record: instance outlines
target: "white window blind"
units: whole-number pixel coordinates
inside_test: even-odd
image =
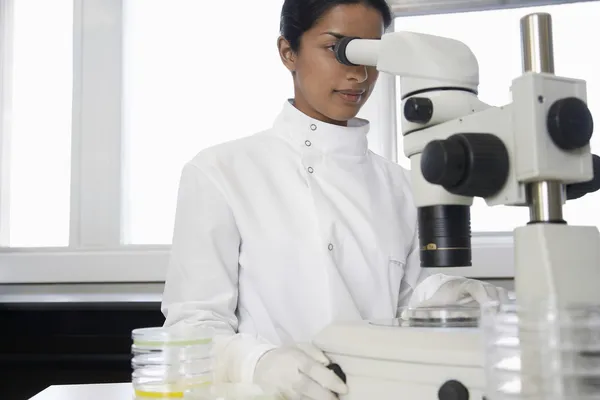
[[[511,102],[510,87],[512,80],[522,73],[521,60],[520,17],[533,12],[548,12],[552,15],[554,40],[555,74],[587,80],[588,104],[598,126],[600,119],[600,54],[593,49],[594,38],[600,38],[600,26],[597,20],[600,15],[600,1],[523,8],[395,18],[395,29],[426,33],[453,38],[462,41],[470,47],[479,61],[480,71],[480,99],[494,106],[500,106]],[[524,208],[506,207],[488,207],[482,199],[476,199],[471,210],[473,232],[490,232],[509,231],[528,222],[528,210]],[[563,210],[569,224],[600,225],[600,192],[567,203]],[[596,131],[592,141],[592,152],[600,154],[600,132]],[[399,139],[399,156],[401,164],[409,166],[402,149],[402,141]]]
[[[47,247],[67,245],[69,240],[70,154],[72,95],[72,62],[73,0],[18,0],[4,8],[3,45],[3,72],[0,76],[3,98],[1,114],[4,120],[0,134],[3,150],[2,192],[7,194],[1,203],[3,219],[3,241],[0,245],[15,247]]]

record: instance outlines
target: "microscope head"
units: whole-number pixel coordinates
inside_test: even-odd
[[[451,132],[446,132],[437,138],[427,133],[428,129],[468,114],[480,111],[488,106],[478,100],[479,69],[477,61],[471,50],[460,41],[431,35],[409,32],[397,32],[384,35],[380,40],[375,40],[347,37],[340,40],[334,49],[339,63],[351,66],[360,65],[375,66],[379,71],[399,76],[402,102],[402,117],[401,130],[404,140],[404,153],[411,161],[411,168],[413,192],[418,211],[418,221],[421,267],[460,267],[471,266],[470,208],[473,198],[454,193],[433,182],[462,178],[451,170],[446,171],[438,167],[446,152],[463,152],[463,142],[457,140],[447,149],[442,142],[434,142],[435,139],[445,139]],[[423,151],[428,145],[430,149],[425,158]]]
[[[346,37],[338,41],[335,48],[336,57],[340,63],[347,65],[363,65],[376,67],[379,71],[399,76],[401,85],[401,95],[403,99],[422,93],[455,89],[476,93],[479,81],[477,60],[469,47],[457,40],[426,34],[404,31],[385,34],[380,40]]]

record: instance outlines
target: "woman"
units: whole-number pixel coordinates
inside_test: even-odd
[[[405,169],[374,154],[367,149],[368,122],[354,118],[373,90],[378,74],[374,68],[344,66],[336,60],[333,48],[342,36],[379,39],[393,18],[384,0],[286,0],[282,9],[279,53],[294,82],[294,100],[286,101],[270,130],[202,151],[184,167],[180,184],[171,259],[163,301],[166,325],[201,324],[218,328],[222,335],[218,340],[216,372],[217,379],[235,382],[252,382],[275,386],[289,397],[302,396],[313,399],[333,399],[348,388],[327,366],[327,358],[315,348],[305,345],[317,332],[333,321],[395,318],[399,306],[435,298],[444,302],[470,302],[499,296],[494,287],[474,281],[437,275],[429,277],[420,267],[417,248],[416,211]]]

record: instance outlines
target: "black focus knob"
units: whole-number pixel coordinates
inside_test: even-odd
[[[440,185],[446,187],[453,187],[458,185],[464,178],[467,168],[467,151],[465,146],[458,140],[449,139],[447,140],[436,140],[427,144],[422,154],[421,163],[421,171],[425,179],[430,183]]]
[[[547,119],[547,128],[550,136],[554,143],[560,148],[564,150],[573,150],[581,148],[589,144],[591,138],[593,133],[593,118],[585,102],[578,98],[571,97],[560,99],[553,103],[548,112]]]
[[[456,134],[445,140],[438,140],[428,143],[422,153],[421,164],[421,171],[425,179],[430,183],[443,186],[448,192],[458,195],[473,197],[489,197],[497,193],[504,185],[508,176],[509,168],[509,159],[507,150],[503,142],[496,135],[486,134],[468,133],[470,134]]]
[[[593,177],[590,181],[572,184],[566,186],[566,192],[567,200],[571,200],[580,198],[589,193],[597,192],[600,188],[600,157],[594,154],[592,155],[593,167]]]
[[[470,395],[468,389],[460,382],[455,380],[451,380],[444,383],[440,388],[438,392],[438,400],[470,400]]]
[[[408,99],[405,103],[404,108],[404,116],[407,121],[415,123],[421,123],[423,124],[428,122],[431,120],[433,113],[433,105],[432,101],[428,98],[420,97],[413,97]]]
[[[327,365],[327,368],[331,370],[345,383],[347,383],[346,376],[345,374],[339,365],[334,363],[330,363],[332,364]]]

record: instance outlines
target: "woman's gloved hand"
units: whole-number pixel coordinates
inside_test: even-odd
[[[309,344],[299,344],[295,346],[276,348],[265,353],[257,363],[254,374],[254,382],[260,386],[272,388],[278,390],[288,399],[335,400],[338,394],[346,394],[348,389],[345,383],[331,370],[326,367],[330,362],[324,354],[317,348]]]
[[[426,293],[431,291],[426,287],[419,293],[415,292],[409,303],[409,308],[439,307],[442,306],[471,306],[476,307],[489,301],[509,302],[508,291],[502,287],[498,287],[482,281],[459,277],[452,277],[444,282],[431,293]]]

